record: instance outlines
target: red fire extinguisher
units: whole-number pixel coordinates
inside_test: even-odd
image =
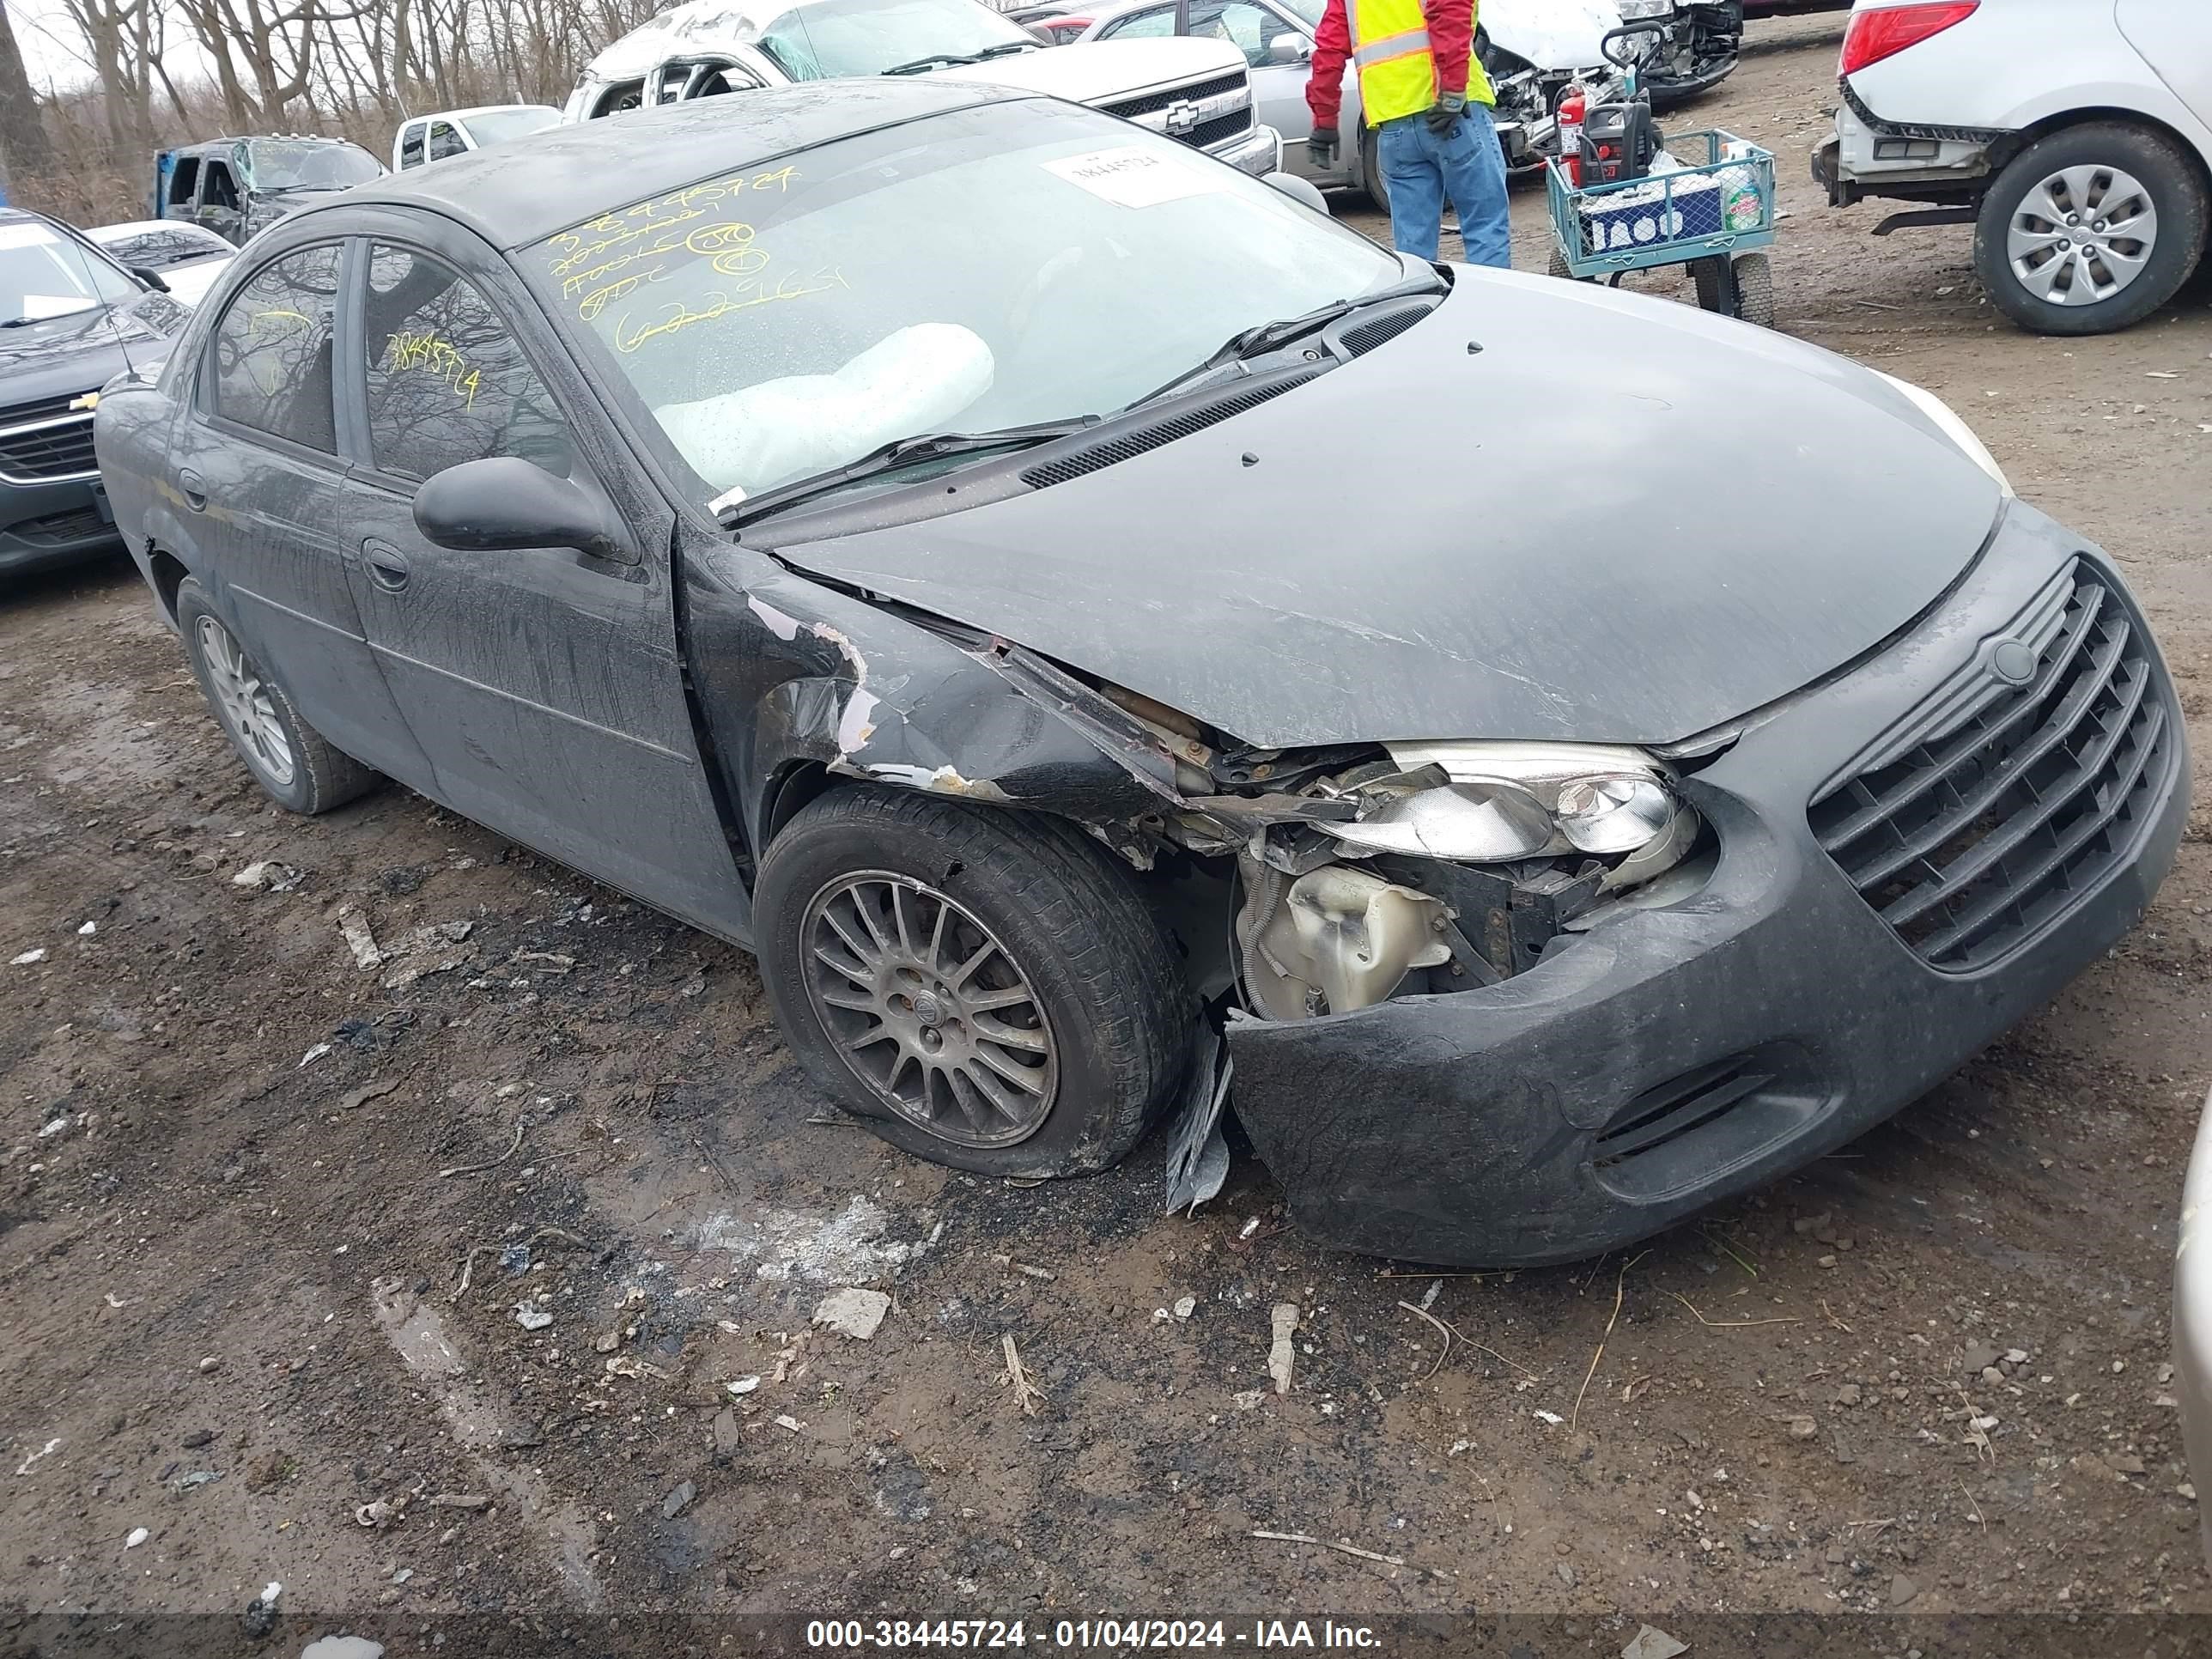
[[[1582,131],[1587,104],[1586,89],[1578,82],[1572,82],[1565,90],[1557,107],[1556,118],[1560,162],[1571,184],[1578,188],[1582,183]]]

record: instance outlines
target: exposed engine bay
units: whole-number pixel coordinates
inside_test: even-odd
[[[1116,685],[1093,688],[1021,648],[994,641],[994,662],[1019,681],[1048,680],[1060,709],[1157,789],[1163,809],[1125,827],[1091,829],[1138,869],[1156,870],[1182,854],[1197,862],[1194,882],[1175,884],[1179,932],[1204,939],[1229,909],[1226,958],[1193,965],[1209,1000],[1228,994],[1249,1013],[1280,1021],[1348,1012],[1402,995],[1442,994],[1498,983],[1535,965],[1617,908],[1671,900],[1700,879],[1711,839],[1667,763],[1638,749],[1615,745],[1435,740],[1293,750],[1243,748],[1178,712]]]

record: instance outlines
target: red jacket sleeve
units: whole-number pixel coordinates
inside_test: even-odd
[[[1469,82],[1468,68],[1479,0],[1427,0],[1425,8],[1431,46],[1439,88],[1455,88],[1464,91]]]
[[[1337,130],[1341,102],[1341,81],[1352,49],[1345,0],[1328,0],[1316,31],[1315,52],[1310,65],[1306,96],[1316,130],[1331,133]]]

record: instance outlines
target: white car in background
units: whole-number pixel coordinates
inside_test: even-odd
[[[928,74],[1010,87],[1090,106],[1186,143],[1249,173],[1265,176],[1281,166],[1281,139],[1256,116],[1245,55],[1226,40],[1184,38],[1045,47],[1030,31],[976,0],[686,0],[612,43],[586,64],[562,112],[565,122],[585,121],[641,108],[828,78]]]
[[[196,306],[238,250],[232,243],[204,225],[173,220],[123,222],[89,229],[84,234],[126,268],[158,276],[172,297],[185,306]]]
[[[2132,326],[2169,301],[2195,270],[2205,244],[2212,176],[2212,2],[2191,0],[1856,0],[1842,50],[1835,135],[1814,151],[1814,173],[1837,206],[1877,196],[1926,204],[1885,221],[1877,235],[1905,224],[1974,223],[1974,264],[1992,303],[2024,328],[2051,334],[2087,335]]]
[[[561,124],[561,111],[549,105],[507,104],[436,112],[407,120],[395,135],[392,166],[395,173],[490,145],[530,136]]]

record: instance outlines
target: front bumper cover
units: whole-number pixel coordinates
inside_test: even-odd
[[[0,480],[0,576],[15,576],[79,562],[111,554],[120,544],[105,491],[96,477],[24,483]]]
[[[1705,885],[1682,901],[1610,919],[1523,974],[1483,990],[1400,1000],[1315,1021],[1231,1023],[1237,1113],[1304,1231],[1326,1243],[1371,1254],[1486,1267],[1573,1260],[1618,1247],[1805,1164],[1885,1120],[2051,997],[2139,919],[2172,861],[2187,811],[2189,769],[2178,702],[2142,621],[2108,562],[2047,519],[2014,503],[1972,571],[1936,611],[1861,666],[1781,706],[1684,783],[1686,794],[1716,830],[1720,855]],[[2144,810],[2125,826],[2119,855],[2012,953],[1971,973],[1934,969],[1884,923],[1814,839],[1806,807],[1853,759],[1962,672],[2077,555],[2118,595],[2152,656],[2151,686],[2171,732]],[[1624,1124],[1675,1097],[1722,1103],[1709,1122],[1630,1164],[1613,1156]]]
[[[1265,125],[1256,125],[1246,131],[1209,149],[1206,153],[1246,173],[1260,177],[1280,170],[1282,143],[1278,130]]]

